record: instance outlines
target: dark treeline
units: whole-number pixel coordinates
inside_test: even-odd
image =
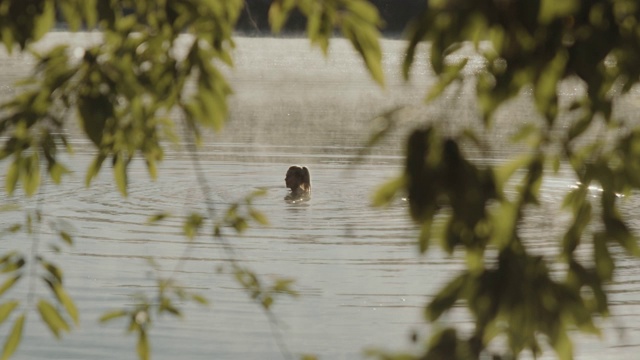
[[[385,35],[397,35],[401,33],[409,20],[423,9],[427,5],[427,0],[368,0],[377,7],[385,23],[382,30]],[[268,9],[273,0],[247,0],[245,10],[239,20],[237,29],[241,32],[248,35],[270,34],[268,19]],[[283,31],[286,34],[299,34],[303,33],[306,25],[306,19],[299,13],[296,10],[289,19]]]
[[[377,7],[384,22],[382,29],[383,34],[390,36],[396,36],[402,33],[405,27],[414,16],[422,11],[427,6],[427,0],[369,0],[370,3]],[[271,33],[268,21],[268,11],[273,0],[247,0],[245,8],[237,24],[237,30],[246,35],[257,36],[269,34]],[[286,35],[303,34],[306,27],[306,18],[300,14],[297,10],[294,10],[282,32]],[[56,17],[58,26],[65,28],[65,23],[61,12],[57,8]]]

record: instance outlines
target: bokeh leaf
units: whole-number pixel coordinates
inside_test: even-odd
[[[9,278],[3,283],[0,286],[0,295],[4,294],[4,293],[15,285],[21,277],[21,274],[17,274]]]
[[[3,303],[0,307],[0,324],[4,323],[4,322],[10,315],[13,311],[20,303],[21,302],[13,300]]]
[[[139,336],[137,346],[137,352],[140,360],[146,360],[150,359],[150,351],[148,339],[146,332],[142,329],[139,333]]]
[[[79,313],[77,308],[71,297],[68,294],[61,284],[57,283],[54,286],[54,291],[58,300],[64,307],[67,312],[76,325],[80,324],[79,323]]]
[[[2,356],[1,360],[8,360],[13,354],[17,349],[21,341],[24,322],[25,320],[25,314],[23,313],[15,321],[11,331],[8,336],[5,342],[3,349]]]
[[[99,318],[99,322],[103,323],[106,322],[129,315],[128,311],[122,310],[116,310],[104,314]]]
[[[56,309],[56,308],[47,301],[42,298],[38,303],[37,307],[43,321],[49,328],[56,338],[60,338],[60,331],[64,331],[69,332],[70,328],[68,324]]]

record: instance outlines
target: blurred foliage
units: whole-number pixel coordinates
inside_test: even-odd
[[[401,4],[395,0],[368,0],[372,5],[376,7],[384,24],[381,29],[384,35],[396,38],[400,36],[408,21],[426,6],[426,1],[422,0],[402,0]],[[246,2],[246,10],[241,14],[236,28],[239,33],[243,35],[265,35],[270,33],[269,18],[269,10],[273,0],[252,0]],[[307,19],[299,10],[294,10],[280,30],[286,35],[293,34],[294,36],[303,32],[307,25]]]
[[[157,178],[157,165],[163,158],[167,141],[177,143],[176,119],[181,119],[187,143],[200,143],[202,130],[220,131],[227,117],[227,98],[233,92],[223,74],[224,68],[232,67],[233,32],[245,4],[244,0],[123,0],[9,0],[0,2],[0,41],[9,54],[26,53],[35,59],[32,74],[18,84],[19,94],[0,105],[0,161],[6,161],[5,191],[10,195],[16,194],[33,197],[49,179],[59,185],[70,171],[61,159],[74,151],[67,135],[75,120],[97,151],[86,173],[86,186],[90,184],[106,164],[112,168],[115,187],[125,197],[128,192],[128,167],[134,157],[144,158],[151,179]],[[63,285],[62,269],[45,260],[38,249],[39,235],[29,232],[33,245],[30,255],[8,251],[1,259],[2,272],[7,277],[0,286],[0,323],[14,317],[14,324],[5,342],[2,359],[9,358],[16,350],[21,340],[25,318],[33,309],[39,313],[43,322],[57,338],[79,321],[78,311]],[[339,30],[349,39],[376,81],[383,84],[379,38],[380,17],[375,7],[363,0],[287,0],[274,2],[269,15],[275,31],[288,19],[291,8],[298,8],[307,18],[310,41],[326,53],[335,30]],[[189,249],[194,238],[210,231],[211,238],[221,242],[231,261],[231,274],[273,322],[272,305],[277,294],[296,296],[290,279],[275,279],[271,285],[242,264],[225,238],[226,228],[240,234],[251,224],[268,225],[268,219],[251,202],[265,191],[258,191],[235,203],[216,221],[210,201],[206,199],[208,214],[190,213],[181,226]],[[136,305],[104,314],[102,321],[127,316],[129,332],[138,336],[137,349],[140,359],[150,358],[151,350],[148,334],[153,321],[163,312],[177,316],[183,312],[178,305],[188,300],[207,304],[205,297],[187,292],[175,279],[156,276],[156,294],[138,294]],[[56,24],[60,20],[71,31],[98,31],[102,37],[94,43],[83,47],[72,44],[57,44],[53,47],[35,46]],[[8,298],[7,291],[27,277],[32,284],[39,271],[52,296],[33,303],[31,294],[23,301]],[[26,224],[12,225],[6,234],[32,227],[30,217]],[[71,234],[64,229],[57,232],[64,243],[73,245]],[[159,222],[169,215],[160,213],[150,217],[149,223]],[[200,183],[205,197],[209,186]],[[25,263],[37,270],[24,271]],[[29,286],[29,294],[35,293],[34,286]]]
[[[0,37],[7,50],[29,52],[36,62],[31,76],[20,83],[21,93],[0,106],[0,131],[3,145],[0,151],[0,160],[9,161],[5,183],[6,192],[10,195],[20,188],[27,197],[36,193],[47,175],[57,185],[70,170],[59,160],[61,152],[71,153],[73,149],[67,140],[68,129],[76,118],[97,152],[86,174],[87,187],[108,159],[113,169],[114,182],[123,197],[127,195],[127,170],[130,162],[136,154],[144,158],[151,178],[157,177],[156,163],[164,158],[162,140],[177,141],[169,114],[172,110],[181,112],[189,129],[197,138],[202,128],[220,129],[227,115],[226,97],[232,92],[218,67],[232,64],[230,52],[234,45],[231,37],[236,20],[243,7],[243,1],[176,1],[42,0],[38,1],[4,1],[0,3]],[[57,338],[79,321],[78,311],[63,286],[62,269],[45,260],[34,245],[31,254],[4,256],[5,272],[10,276],[2,286],[3,292],[12,287],[26,274],[32,282],[36,272],[22,273],[19,264],[38,263],[44,272],[43,279],[51,290],[52,299],[39,299],[35,307],[42,320]],[[125,312],[131,316],[130,331],[138,334],[138,355],[144,359],[150,354],[147,330],[152,308],[159,313],[181,314],[174,301],[187,297],[198,302],[207,302],[204,298],[186,293],[174,280],[158,278],[156,302],[148,302],[142,295],[137,307]],[[83,48],[63,43],[38,52],[32,47],[53,27],[57,15],[61,15],[71,30],[96,29],[102,33],[102,40]],[[32,295],[24,302],[8,302],[0,307],[5,320],[19,304],[25,309],[17,319],[5,343],[3,358],[8,358],[16,349],[20,341],[25,317],[29,314]],[[187,239],[194,236],[203,220],[194,215],[185,222],[184,231]],[[60,231],[60,238],[69,245],[73,241],[68,232]],[[197,91],[186,91],[190,83]],[[38,236],[33,235],[31,240],[37,245]]]
[[[144,293],[140,292],[134,296],[135,306],[111,311],[104,313],[100,318],[100,322],[105,323],[120,318],[125,318],[128,320],[126,328],[128,333],[134,333],[137,337],[137,344],[136,349],[140,359],[151,359],[151,348],[148,334],[155,320],[162,315],[165,314],[175,317],[182,317],[182,311],[179,307],[189,301],[194,302],[203,306],[208,306],[209,302],[204,296],[190,291],[176,282],[171,278],[161,276],[161,266],[150,258],[149,262],[154,270],[157,293],[153,297],[149,297]]]
[[[274,0],[269,10],[269,21],[274,32],[279,32],[286,22],[294,9],[299,10],[307,19],[306,32],[313,45],[319,46],[325,55],[328,53],[329,41],[337,27],[341,32],[349,40],[362,57],[373,79],[381,85],[385,84],[381,62],[381,51],[378,39],[381,35],[378,29],[383,23],[375,6],[365,0]]]
[[[79,326],[80,315],[73,300],[64,288],[64,277],[62,269],[57,265],[37,252],[39,244],[39,236],[43,222],[41,211],[26,211],[25,225],[11,225],[1,236],[16,236],[19,232],[23,232],[33,237],[30,254],[12,250],[8,251],[0,257],[0,273],[2,277],[0,288],[0,325],[11,318],[14,318],[13,327],[9,332],[5,341],[2,353],[2,359],[7,359],[16,351],[21,341],[24,324],[30,309],[34,306],[34,297],[39,296],[35,307],[43,323],[56,338],[60,338],[62,332],[69,332],[73,325]],[[70,234],[69,225],[63,222],[50,222],[48,225],[50,232],[59,236],[48,243],[51,250],[50,254],[58,254],[61,245],[72,246],[73,238]],[[37,284],[44,285],[46,296],[40,292]],[[26,294],[26,299],[21,300],[20,293]]]
[[[439,80],[427,93],[426,102],[436,99],[451,85],[465,81],[475,82],[477,103],[485,126],[470,138],[480,138],[491,130],[493,115],[516,95],[530,98],[541,119],[516,117],[512,121],[521,130],[512,138],[526,150],[499,166],[469,160],[460,148],[468,137],[461,133],[444,135],[436,121],[412,132],[407,142],[405,172],[380,188],[374,197],[374,204],[385,205],[406,191],[413,220],[420,225],[419,250],[424,253],[434,241],[448,253],[463,253],[467,267],[451,279],[425,307],[425,320],[436,323],[456,305],[468,309],[474,325],[470,332],[448,327],[434,333],[418,355],[372,350],[368,355],[381,359],[511,359],[529,351],[535,358],[550,346],[562,360],[574,358],[570,333],[576,330],[599,335],[598,319],[609,315],[607,284],[613,280],[617,262],[628,256],[639,257],[638,239],[619,207],[621,198],[629,198],[639,188],[640,132],[636,119],[614,116],[616,101],[638,83],[640,71],[635,62],[640,56],[640,4],[630,0],[554,1],[460,1],[434,0],[407,28],[408,45],[402,72],[408,78],[417,52],[428,51],[431,68]],[[563,233],[555,239],[559,253],[557,257],[535,255],[535,244],[523,240],[522,231],[528,209],[540,207],[542,180],[566,163],[573,171],[578,185],[567,190],[561,210],[572,216]],[[464,72],[469,53],[459,49],[472,45],[485,64],[481,71]],[[570,98],[560,96],[559,84],[566,80],[576,82],[585,90]]]

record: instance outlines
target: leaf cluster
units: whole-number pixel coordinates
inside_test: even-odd
[[[463,335],[451,327],[435,333],[419,357],[374,351],[373,356],[392,359],[480,358],[489,354],[489,345],[497,339],[506,339],[506,348],[492,355],[496,358],[516,358],[526,349],[536,356],[541,353],[540,339],[545,339],[562,360],[573,356],[569,332],[575,329],[590,333],[600,333],[593,319],[609,315],[607,284],[613,280],[618,258],[612,248],[618,247],[631,256],[639,256],[637,239],[620,208],[620,200],[631,196],[638,188],[637,168],[640,143],[638,129],[633,122],[614,117],[615,102],[639,82],[639,69],[628,60],[640,56],[640,34],[637,30],[640,9],[634,1],[555,1],[541,0],[522,3],[503,1],[430,1],[426,10],[407,28],[409,42],[402,70],[407,78],[421,42],[426,42],[431,66],[439,81],[427,93],[427,102],[435,99],[456,81],[475,80],[478,106],[487,129],[491,126],[494,113],[509,100],[528,91],[542,122],[533,125],[530,119],[514,118],[514,127],[521,128],[512,140],[525,145],[526,151],[501,165],[478,165],[466,159],[454,138],[441,135],[435,126],[416,130],[408,137],[405,173],[381,187],[373,199],[378,206],[392,201],[400,191],[407,191],[411,217],[422,227],[418,243],[421,252],[427,251],[429,242],[440,239],[443,247],[450,254],[457,246],[465,253],[467,264],[461,274],[449,281],[426,307],[426,319],[433,323],[458,303],[470,309],[475,326],[472,335]],[[567,190],[562,209],[570,214],[571,219],[557,241],[560,251],[558,259],[534,255],[521,233],[527,209],[540,205],[542,179],[566,163],[576,176],[577,185]],[[484,61],[484,68],[473,73],[462,73],[467,62],[458,50],[470,44]],[[577,81],[586,90],[568,101],[561,96],[558,85],[565,80]],[[563,265],[560,273],[549,270],[557,262]],[[444,223],[441,232],[431,232],[437,222]]]
[[[137,337],[137,342],[136,349],[139,359],[146,360],[151,358],[151,347],[149,339],[149,333],[154,322],[161,316],[165,314],[175,317],[182,317],[183,311],[180,306],[189,301],[204,306],[209,306],[209,300],[204,296],[188,290],[171,278],[167,278],[159,276],[160,267],[150,259],[150,261],[156,271],[156,294],[150,298],[144,293],[138,293],[134,296],[136,300],[136,305],[106,312],[98,319],[102,323],[106,323],[116,319],[123,318],[129,319],[125,330],[129,333],[134,333]]]
[[[295,297],[299,294],[292,287],[294,280],[286,278],[277,278],[272,285],[267,285],[262,282],[255,272],[247,268],[238,266],[233,266],[233,272],[237,281],[249,294],[251,298],[261,304],[265,311],[269,311],[277,295],[286,295]]]
[[[11,159],[4,186],[10,195],[21,185],[27,197],[35,194],[43,180],[42,163],[46,164],[47,174],[57,184],[69,170],[60,160],[60,153],[73,151],[67,139],[71,121],[77,118],[86,137],[96,148],[96,155],[86,174],[87,186],[95,178],[107,160],[112,165],[116,185],[123,195],[127,195],[127,168],[134,157],[139,155],[145,160],[151,178],[157,177],[157,164],[164,156],[162,140],[177,141],[169,115],[176,110],[183,113],[188,130],[198,136],[202,128],[220,130],[227,115],[226,97],[232,92],[219,67],[233,65],[230,54],[234,44],[230,36],[244,3],[240,0],[226,1],[134,1],[114,2],[106,0],[44,0],[27,2],[7,1],[0,3],[0,38],[9,52],[18,44],[21,51],[28,51],[36,62],[32,74],[19,84],[21,93],[0,106],[0,160]],[[77,324],[79,316],[76,308],[63,286],[62,270],[34,251],[33,266],[39,265],[52,297],[39,299],[36,307],[42,320],[56,337],[70,330],[70,321]],[[131,316],[130,330],[139,334],[138,352],[141,358],[149,357],[145,315],[154,305],[158,313],[181,314],[174,301],[188,299],[202,303],[207,301],[200,296],[188,293],[169,280],[159,280],[157,303],[145,302],[127,314]],[[100,41],[82,48],[65,44],[39,51],[29,48],[53,28],[56,13],[60,14],[72,31],[98,29],[101,35]],[[7,273],[14,274],[3,283],[3,292],[13,287],[23,276],[22,266],[26,260],[10,255],[3,261]],[[5,344],[3,357],[7,358],[19,347],[26,311],[17,318]],[[185,224],[185,234],[192,237],[202,223],[194,214]],[[5,320],[19,303],[8,302],[0,306]],[[66,230],[58,230],[61,239],[71,245],[73,239]],[[31,216],[25,228],[31,232]]]
[[[573,76],[584,82],[587,91],[579,106],[593,114],[601,112],[607,119],[611,114],[611,90],[619,86],[622,93],[627,92],[635,83],[640,74],[630,59],[640,52],[640,39],[635,28],[640,11],[636,2],[627,0],[582,2],[577,0],[558,2],[550,0],[538,0],[521,4],[513,2],[478,1],[432,1],[425,12],[418,17],[408,28],[409,45],[403,68],[407,77],[420,41],[428,41],[430,46],[430,60],[434,71],[442,80],[449,75],[451,56],[467,42],[471,42],[486,61],[486,71],[477,75],[478,102],[485,120],[489,121],[492,114],[505,101],[518,95],[523,88],[532,87],[537,110],[551,123],[558,115],[558,99],[556,88],[559,81]]]
[[[8,359],[17,349],[21,341],[24,322],[33,304],[31,300],[35,295],[36,287],[34,280],[42,281],[47,287],[49,296],[40,296],[35,307],[42,321],[56,338],[60,338],[62,332],[70,332],[73,325],[79,326],[79,312],[74,302],[64,287],[64,278],[62,270],[56,265],[42,256],[38,255],[28,257],[16,251],[7,251],[0,259],[0,272],[5,278],[0,286],[0,296],[5,300],[0,305],[0,325],[8,320],[18,309],[22,308],[20,314],[15,316],[14,323],[5,341],[2,354],[2,359]],[[8,233],[14,234],[22,229],[29,234],[33,234],[34,221],[38,224],[42,222],[42,215],[36,212],[33,216],[30,212],[25,225],[17,224],[10,227]],[[20,284],[28,286],[27,301],[20,301],[16,297],[7,301],[9,291],[16,288]],[[57,232],[62,242],[69,245],[73,242],[73,237],[58,224],[54,223],[50,226]],[[59,247],[52,243],[52,247],[55,251],[59,251]],[[25,278],[29,279],[29,284],[23,280]]]
[[[40,182],[40,156],[47,160],[49,174],[56,183],[68,170],[58,161],[58,149],[71,150],[65,135],[70,111],[77,116],[87,137],[99,150],[86,175],[87,186],[98,173],[106,159],[110,159],[116,184],[122,195],[127,193],[127,168],[136,153],[143,156],[152,179],[157,176],[157,162],[162,160],[164,152],[160,142],[164,139],[175,139],[173,124],[168,115],[177,109],[184,113],[189,130],[198,134],[202,126],[220,130],[227,114],[226,98],[232,91],[218,68],[221,64],[232,65],[230,52],[233,47],[232,31],[243,5],[243,1],[205,2],[177,1],[145,1],[127,2],[114,6],[107,1],[96,0],[83,2],[69,0],[56,3],[73,31],[84,25],[101,30],[102,40],[99,44],[70,49],[67,43],[41,53],[33,52],[37,60],[34,73],[23,83],[25,91],[2,106],[0,114],[0,134],[8,136],[0,153],[0,158],[14,157],[7,175],[6,187],[10,194],[20,181],[29,196],[36,191]],[[55,1],[41,1],[45,15],[33,17],[34,27],[41,26],[44,32],[27,33],[11,27],[13,22],[24,23],[21,19],[32,13],[30,5],[25,12],[4,23],[3,41],[10,50],[13,43],[10,35],[17,32],[26,36],[20,43],[22,47],[41,38],[53,26],[41,18],[53,16]],[[196,91],[186,91],[192,79],[197,85]],[[0,16],[5,5],[17,2],[8,2],[0,6]]]
[[[283,27],[292,11],[297,8],[307,19],[307,25],[306,32],[312,44],[319,46],[324,54],[328,54],[330,38],[334,35],[336,27],[350,41],[354,48],[361,56],[373,79],[380,85],[384,85],[384,75],[382,69],[382,56],[379,41],[380,34],[379,28],[383,23],[376,7],[366,0],[274,0],[269,10],[269,20],[273,32],[278,33]]]

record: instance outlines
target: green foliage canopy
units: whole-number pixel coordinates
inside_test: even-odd
[[[530,119],[515,118],[514,122],[525,122],[514,140],[527,145],[528,151],[502,166],[475,164],[464,157],[457,144],[469,136],[443,136],[435,124],[416,130],[408,140],[405,172],[402,176],[381,188],[376,198],[382,205],[403,187],[408,191],[412,218],[423,227],[419,240],[420,250],[425,252],[430,242],[439,241],[447,252],[462,251],[467,259],[467,268],[449,282],[426,307],[426,320],[436,321],[456,304],[463,304],[471,313],[475,326],[469,334],[446,327],[434,335],[421,356],[375,353],[381,358],[460,359],[477,358],[488,353],[498,358],[516,358],[526,349],[536,356],[542,352],[541,340],[546,341],[563,360],[574,357],[569,332],[576,329],[589,333],[599,334],[595,319],[610,314],[606,285],[612,280],[619,256],[612,255],[617,246],[630,256],[639,257],[637,239],[619,208],[619,199],[630,196],[638,189],[639,131],[635,119],[618,118],[613,110],[617,100],[638,83],[640,73],[635,63],[640,56],[639,5],[634,1],[621,0],[603,1],[434,1],[408,28],[409,43],[403,69],[407,78],[420,42],[427,42],[431,67],[440,80],[427,94],[429,102],[457,81],[472,81],[476,83],[477,103],[487,130],[491,127],[493,114],[509,100],[528,90],[542,121],[532,127]],[[562,207],[573,218],[557,241],[560,253],[557,259],[532,254],[533,244],[522,241],[522,224],[527,221],[526,210],[539,205],[542,179],[565,163],[570,165],[578,184],[575,189],[568,189]],[[463,76],[466,60],[459,61],[458,49],[471,42],[486,64],[482,72]],[[562,99],[558,86],[564,80],[579,81],[586,91],[574,99]],[[506,341],[506,349],[493,353],[487,349],[495,341]],[[589,186],[603,189],[596,202],[589,199]],[[437,216],[445,218],[443,230],[433,226]],[[590,260],[579,260],[578,250],[590,253]],[[599,137],[587,136],[588,130],[598,131]],[[506,190],[514,191],[516,196],[506,196]],[[559,264],[562,271],[550,271]]]
[[[61,153],[73,151],[65,130],[77,119],[86,136],[96,148],[96,156],[86,172],[86,186],[90,185],[105,163],[112,166],[115,184],[122,195],[127,196],[129,163],[136,156],[142,157],[152,178],[157,176],[157,163],[163,159],[165,140],[176,142],[175,119],[180,119],[195,166],[200,167],[192,144],[199,143],[202,129],[220,130],[227,117],[227,98],[233,92],[221,69],[233,66],[232,51],[235,45],[232,37],[237,20],[245,4],[243,0],[164,0],[158,1],[68,0],[0,1],[0,40],[8,52],[28,52],[37,60],[32,74],[20,84],[20,93],[0,106],[0,161],[9,162],[5,183],[6,192],[13,195],[20,186],[28,198],[37,193],[46,175],[57,185],[69,171],[61,160]],[[42,220],[42,213],[28,213],[26,226],[19,224],[7,230],[14,232],[24,230],[33,237],[31,254],[9,252],[0,259],[1,271],[8,277],[0,285],[0,295],[29,278],[27,301],[1,297],[0,323],[13,317],[14,324],[5,342],[2,359],[9,358],[17,349],[22,336],[24,320],[32,311],[36,311],[55,337],[59,337],[79,323],[79,314],[73,301],[64,289],[62,269],[40,255],[34,229]],[[274,30],[293,7],[298,7],[310,19],[308,30],[311,40],[326,53],[335,28],[340,29],[362,56],[374,79],[382,84],[381,52],[378,44],[380,19],[375,8],[364,0],[336,0],[326,1],[300,0],[273,4]],[[270,311],[276,297],[283,295],[296,296],[291,278],[276,279],[273,284],[266,283],[236,258],[232,246],[224,239],[224,228],[241,232],[251,223],[267,225],[267,218],[251,204],[253,199],[263,193],[259,191],[234,204],[218,219],[214,214],[206,180],[199,177],[207,208],[207,214],[192,213],[185,218],[182,229],[188,244],[210,225],[212,238],[221,242],[231,261],[230,272],[252,300],[265,311],[268,319],[274,319]],[[138,336],[137,351],[140,359],[148,359],[151,353],[148,334],[158,314],[182,316],[178,304],[189,300],[206,306],[208,300],[183,288],[175,279],[160,276],[159,265],[151,261],[157,277],[157,292],[153,297],[140,293],[134,307],[106,312],[100,320],[104,322],[122,318],[128,319],[128,331]],[[36,45],[55,24],[57,15],[61,16],[71,31],[98,30],[102,36],[99,43],[81,48],[62,43],[50,49],[36,50]],[[34,299],[35,279],[43,280],[50,290],[49,297]],[[66,230],[54,229],[63,244],[73,245],[73,238]],[[154,214],[150,219],[151,223],[163,220],[168,214]]]

